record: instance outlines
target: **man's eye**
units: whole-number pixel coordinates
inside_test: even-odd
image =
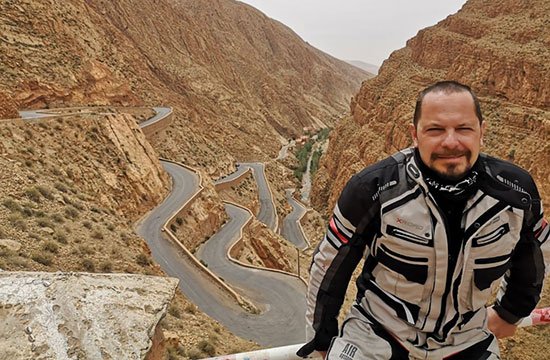
[[[444,129],[438,128],[428,128],[427,131],[430,132],[436,132],[441,131]]]
[[[461,127],[457,129],[460,131],[469,131],[473,129],[470,127]]]

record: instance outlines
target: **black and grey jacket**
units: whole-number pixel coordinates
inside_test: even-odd
[[[314,253],[310,274],[307,317],[309,342],[305,349],[326,350],[338,330],[337,318],[350,278],[361,258],[365,255],[365,265],[357,281],[358,292],[356,305],[360,310],[389,331],[398,339],[414,346],[428,349],[466,343],[479,335],[486,325],[486,304],[491,294],[491,285],[504,275],[495,307],[500,316],[513,324],[530,314],[539,299],[545,272],[545,257],[550,255],[549,227],[544,220],[541,201],[535,183],[526,171],[508,162],[480,153],[479,163],[481,171],[477,192],[467,201],[462,215],[463,241],[457,258],[449,263],[448,240],[450,236],[446,219],[430,193],[413,155],[413,149],[407,149],[367,168],[349,180],[338,201],[325,236]]]

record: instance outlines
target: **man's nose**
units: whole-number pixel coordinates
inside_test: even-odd
[[[443,138],[442,146],[443,146],[447,148],[455,148],[457,147],[459,143],[457,138],[457,134],[452,130],[447,132],[446,132],[444,140]]]

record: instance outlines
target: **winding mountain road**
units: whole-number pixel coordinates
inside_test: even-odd
[[[226,182],[236,178],[249,168],[253,169],[253,174],[257,184],[259,201],[260,203],[260,210],[258,214],[257,219],[268,226],[272,230],[276,233],[278,226],[278,221],[270,190],[264,172],[265,167],[263,163],[237,163],[238,167],[238,170],[224,178],[215,181],[215,184]]]
[[[211,270],[216,273],[246,297],[256,302],[262,310],[261,314],[249,314],[237,305],[233,299],[192,263],[172,241],[167,239],[162,229],[167,220],[198,190],[199,180],[195,173],[179,165],[165,161],[160,161],[172,179],[172,190],[165,200],[142,219],[135,231],[146,240],[154,259],[168,275],[180,279],[179,287],[187,298],[198,306],[200,310],[225,325],[227,329],[242,337],[251,339],[265,346],[276,346],[299,343],[305,341],[305,286],[300,280],[287,275],[261,270],[245,268],[232,263],[226,257],[227,248],[238,238],[240,229],[247,221],[250,214],[237,206],[226,205],[226,211],[231,219],[198,251]],[[275,231],[277,224],[277,219],[270,192],[264,174],[264,165],[259,163],[242,163],[238,171],[245,171],[247,167],[252,167],[258,186],[261,208],[258,218]],[[167,108],[156,108],[157,116],[141,123],[140,127],[147,126],[167,115],[171,109]],[[53,115],[28,111],[19,113],[25,118],[33,118]]]
[[[209,269],[222,278],[235,289],[249,299],[260,305],[264,304],[261,315],[245,317],[239,320],[250,329],[263,345],[277,346],[297,343],[305,340],[305,325],[304,316],[306,307],[304,293],[306,289],[304,284],[298,279],[285,274],[243,267],[232,262],[227,257],[227,252],[231,245],[238,239],[239,231],[248,220],[250,215],[247,211],[235,205],[225,204],[225,209],[231,220],[197,250],[196,256],[207,264]]]
[[[309,245],[305,239],[303,233],[300,228],[299,222],[300,218],[304,215],[307,210],[303,205],[293,198],[292,194],[294,190],[292,189],[287,189],[286,192],[287,200],[291,205],[293,209],[291,213],[286,216],[283,220],[281,235],[292,243],[299,248],[304,249],[308,247]]]

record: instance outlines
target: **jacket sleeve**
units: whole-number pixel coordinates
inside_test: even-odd
[[[370,222],[368,217],[376,206],[361,181],[360,177],[356,175],[348,181],[335,207],[325,235],[314,252],[310,272],[307,299],[306,322],[306,336],[308,343],[297,352],[298,356],[305,357],[315,350],[324,351],[328,349],[332,338],[338,333],[338,323],[337,318],[344,299],[347,288],[353,272],[363,255],[369,238],[372,242],[373,234],[368,231],[373,226],[367,226]]]
[[[550,242],[549,237],[550,227],[544,219],[541,199],[534,199],[530,210],[527,210],[520,240],[517,245],[512,256],[512,265],[502,281],[494,308],[501,318],[512,324],[517,324],[523,318],[529,316],[531,312],[539,301],[545,276],[550,260]]]

